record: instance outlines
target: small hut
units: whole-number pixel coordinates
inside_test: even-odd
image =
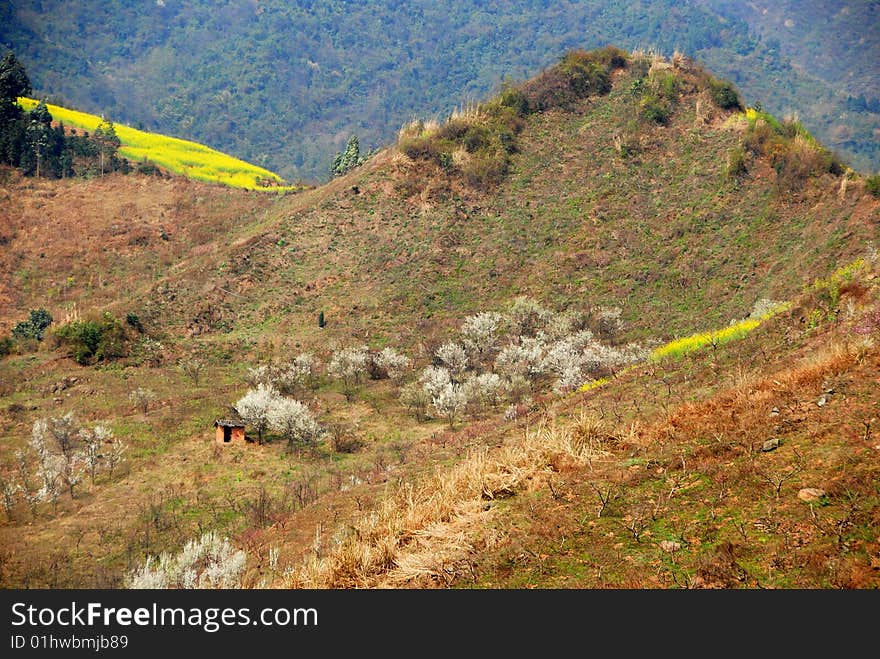
[[[216,443],[221,444],[240,443],[244,444],[246,440],[245,433],[245,424],[243,421],[226,419],[218,419],[213,423],[216,430]]]

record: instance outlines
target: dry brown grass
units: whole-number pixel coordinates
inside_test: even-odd
[[[145,288],[176,264],[193,255],[192,250],[224,249],[221,236],[245,214],[253,214],[273,203],[272,197],[179,179],[158,179],[153,177],[112,175],[101,179],[52,181],[13,178],[0,186],[0,195],[16,202],[0,204],[0,235],[5,243],[0,251],[0,333],[7,331],[32,308],[45,307],[58,321],[77,304],[81,313],[120,301],[128,302],[141,287]]]
[[[648,443],[675,436],[679,429],[687,427],[691,433],[701,429],[707,433],[710,428],[717,433],[737,431],[741,433],[749,432],[757,437],[767,426],[766,419],[772,405],[770,401],[794,400],[800,397],[804,391],[818,390],[823,380],[842,372],[863,359],[871,343],[859,340],[845,342],[837,341],[819,349],[791,368],[769,377],[759,377],[754,374],[743,374],[735,386],[712,398],[695,403],[685,403],[672,412],[663,423],[657,425],[641,439]]]
[[[428,587],[445,585],[467,570],[470,557],[478,550],[493,547],[500,539],[499,532],[491,527],[495,509],[491,502],[541,487],[561,465],[587,465],[609,454],[602,446],[609,436],[605,423],[591,414],[584,413],[568,425],[546,422],[526,431],[520,438],[493,450],[484,448],[473,452],[459,464],[447,470],[441,470],[418,483],[404,483],[393,488],[375,510],[358,521],[323,555],[318,551],[303,565],[289,575],[283,585],[294,588]]]

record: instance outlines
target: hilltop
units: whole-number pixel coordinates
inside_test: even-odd
[[[43,339],[20,344],[1,361],[4,479],[16,479],[15,449],[24,448],[38,420],[72,412],[87,430],[102,423],[128,445],[125,467],[81,482],[75,494],[34,508],[18,498],[2,530],[3,584],[32,586],[116,585],[147,556],[176,550],[209,528],[229,537],[246,555],[245,585],[414,586],[870,586],[875,543],[867,534],[879,503],[871,490],[877,325],[876,240],[880,206],[868,180],[846,168],[799,124],[744,107],[734,88],[685,58],[667,59],[609,49],[570,53],[544,73],[441,121],[416,121],[402,128],[398,141],[347,174],[301,194],[277,197],[177,180],[112,176],[93,182],[8,180],[4,192],[21,210],[7,209],[4,328],[13,328],[40,307],[54,318]],[[216,447],[212,424],[267,373],[308,351],[318,363],[310,379],[290,386],[329,433],[315,446],[290,451],[278,431],[267,431],[266,443]],[[439,409],[421,410],[401,393],[429,367],[450,363],[448,341],[464,344],[462,323],[480,313],[497,313],[496,345],[461,369],[467,381],[499,373],[516,385],[444,418]],[[514,379],[492,360],[506,343],[540,351],[594,349],[598,366],[579,362],[576,388],[551,369]],[[381,366],[353,385],[333,375],[333,358],[363,343],[375,359],[386,346],[409,356],[413,366],[397,377]],[[813,571],[781,559],[794,526]],[[101,341],[92,349],[62,327],[89,320]],[[665,352],[657,348],[689,334],[726,329],[726,333],[691,338]],[[61,229],[74,223],[88,240],[63,241]],[[808,486],[823,490],[811,506],[795,497]],[[728,572],[697,571],[715,555]],[[737,474],[715,487],[731,465]],[[763,441],[780,441],[765,457]]]
[[[542,0],[527,0],[489,7],[481,3],[414,1],[401,10],[370,0],[293,3],[274,0],[218,5],[206,1],[118,4],[84,0],[74,3],[51,1],[0,6],[0,42],[24,60],[40,95],[135,127],[196,140],[273,170],[289,180],[325,180],[333,156],[354,133],[367,148],[389,143],[399,127],[413,117],[443,117],[457,107],[494,92],[506,77],[522,81],[551,66],[559,51],[583,46],[593,48],[612,43],[631,49],[652,47],[669,58],[676,50],[706,63],[718,74],[737,83],[750,106],[759,103],[779,118],[797,112],[809,130],[861,172],[876,171],[880,165],[878,150],[876,3],[778,2],[769,6],[725,0],[653,0],[632,4],[608,1],[548,3]]]

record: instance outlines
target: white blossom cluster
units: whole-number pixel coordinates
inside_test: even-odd
[[[281,398],[269,412],[269,425],[276,431],[288,439],[288,443],[314,447],[325,433],[324,429],[320,426],[307,406],[298,400],[287,398]]]
[[[335,351],[328,366],[327,371],[330,376],[341,380],[347,383],[357,383],[362,379],[366,371],[369,355],[368,346],[362,346],[345,348]]]
[[[412,364],[412,360],[407,356],[390,347],[385,347],[375,358],[376,364],[387,372],[388,376],[393,380],[398,381],[408,370]]]
[[[463,412],[467,403],[466,393],[463,386],[453,382],[449,382],[438,390],[431,400],[432,405],[438,415],[446,419],[451,426],[457,417]]]
[[[261,365],[249,368],[245,379],[253,388],[260,384],[269,385],[280,391],[289,393],[294,391],[298,388],[306,386],[314,375],[316,366],[315,357],[310,353],[299,353],[291,361],[285,362]]]
[[[35,421],[26,448],[15,451],[15,467],[7,472],[0,483],[0,491],[7,514],[11,513],[20,497],[24,500],[33,513],[39,503],[47,502],[56,505],[65,490],[73,498],[77,487],[87,475],[94,484],[98,472],[106,470],[112,478],[114,471],[124,459],[126,445],[114,435],[108,427],[99,424],[90,429],[78,425],[73,413],[69,412],[61,417],[42,418]]]
[[[210,532],[195,540],[190,540],[178,554],[164,553],[157,557],[148,557],[144,564],[129,574],[124,585],[130,589],[205,589],[209,588],[222,589],[239,588],[246,565],[246,552],[234,548],[227,538],[222,538],[214,532]]]
[[[418,388],[409,385],[401,393],[401,400],[414,409],[425,408],[428,400],[436,416],[452,421],[465,410],[478,414],[481,410],[499,405],[506,400],[515,405],[530,394],[532,387],[542,378],[549,378],[556,393],[568,392],[590,381],[644,357],[646,352],[635,344],[611,345],[600,337],[615,337],[622,328],[620,308],[595,307],[588,313],[569,311],[554,313],[528,297],[517,297],[506,314],[481,313],[466,317],[460,328],[460,337],[441,344],[434,352],[435,362],[424,369],[418,379]],[[599,337],[588,327],[595,327]]]
[[[528,337],[520,337],[518,341],[507,345],[499,351],[494,363],[494,371],[510,379],[516,376],[532,378],[542,375],[543,345],[537,339]]]
[[[290,444],[300,444],[314,446],[324,434],[324,430],[318,423],[307,406],[298,400],[285,397],[269,384],[258,384],[255,389],[251,389],[233,406],[241,418],[258,432],[259,440],[262,444],[264,433],[271,429],[283,435]]]
[[[422,372],[419,378],[419,382],[429,399],[433,399],[446,387],[452,383],[452,379],[448,368],[429,365]]]
[[[438,347],[435,352],[435,356],[442,362],[452,378],[456,381],[460,382],[461,378],[469,366],[469,359],[467,351],[461,344],[453,342],[447,342]]]
[[[492,355],[497,348],[499,333],[503,319],[501,314],[493,312],[486,312],[466,317],[462,324],[460,330],[464,346],[469,356],[472,356],[476,363],[480,363]]]

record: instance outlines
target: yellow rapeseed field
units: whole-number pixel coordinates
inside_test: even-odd
[[[119,154],[133,162],[148,161],[170,171],[197,180],[221,184],[237,188],[278,191],[296,189],[292,186],[285,186],[282,178],[272,172],[197,143],[181,139],[143,131],[114,123],[114,128],[121,143]],[[63,122],[67,126],[92,132],[104,120],[100,117],[47,103],[47,108],[55,121]],[[18,101],[25,110],[32,110],[39,102],[35,100],[23,97]]]
[[[723,328],[694,334],[665,343],[651,351],[648,358],[652,362],[657,362],[667,358],[677,358],[685,354],[710,346],[716,347],[743,337],[773,316],[789,308],[790,302],[784,302],[776,305],[766,313],[756,318],[747,318]],[[578,388],[578,392],[586,392],[600,387],[610,382],[610,378],[602,378],[586,383]],[[622,370],[618,375],[625,373],[634,368],[630,366]]]

